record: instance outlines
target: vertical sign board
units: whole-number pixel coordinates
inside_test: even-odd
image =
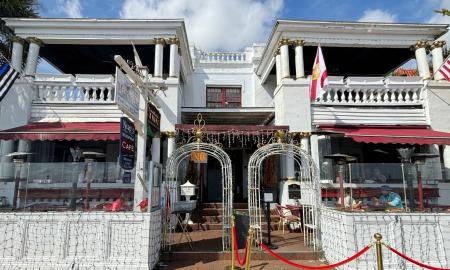
[[[120,128],[120,148],[119,152],[120,158],[119,163],[121,167],[125,170],[131,170],[134,168],[136,147],[136,131],[132,122],[126,117],[121,117]]]
[[[119,108],[127,114],[131,118],[135,121],[138,121],[139,117],[139,108],[140,94],[137,88],[120,69],[116,68],[116,82],[115,89],[116,95],[115,100]]]
[[[147,121],[147,126],[151,129],[152,133],[153,134],[154,134],[160,130],[160,123],[161,115],[159,111],[153,104],[149,103],[148,102]]]

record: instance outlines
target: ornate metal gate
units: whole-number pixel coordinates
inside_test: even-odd
[[[275,155],[287,156],[293,159],[298,164],[300,169],[301,195],[301,203],[303,207],[304,237],[305,245],[311,245],[315,249],[320,248],[319,213],[321,200],[320,193],[320,186],[317,167],[309,154],[303,150],[297,145],[293,144],[292,138],[285,139],[290,143],[283,143],[285,136],[282,132],[276,134],[278,142],[265,145],[256,150],[250,158],[248,168],[248,193],[249,205],[250,227],[254,229],[256,239],[262,242],[262,237],[261,192],[260,183],[261,171],[263,162],[267,157]]]
[[[223,219],[222,224],[222,243],[224,252],[230,247],[230,220],[233,206],[232,205],[233,200],[232,187],[233,178],[232,180],[231,160],[227,153],[222,148],[215,144],[202,142],[203,135],[202,130],[204,123],[200,114],[195,122],[196,127],[195,132],[196,141],[183,145],[175,150],[167,160],[165,181],[171,195],[176,194],[178,169],[183,160],[190,157],[191,153],[195,151],[202,151],[218,160],[221,164],[222,182],[222,197],[223,211],[222,215]],[[164,245],[171,245],[172,226],[169,225],[169,230],[164,230]],[[166,205],[164,213],[170,215],[170,205]],[[163,222],[168,220],[166,218]]]

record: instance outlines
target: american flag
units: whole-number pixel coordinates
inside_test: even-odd
[[[439,68],[437,72],[438,72],[444,76],[446,80],[450,82],[450,61],[449,57],[447,57],[443,65]]]
[[[2,100],[6,95],[13,84],[14,82],[17,78],[19,74],[15,69],[10,66],[10,64],[5,57],[1,54],[0,55],[0,103]]]

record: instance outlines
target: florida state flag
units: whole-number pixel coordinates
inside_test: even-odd
[[[312,74],[311,87],[310,89],[311,101],[315,101],[316,100],[323,95],[325,86],[328,85],[328,81],[327,77],[328,77],[325,63],[320,45],[319,44],[317,51],[313,67]]]

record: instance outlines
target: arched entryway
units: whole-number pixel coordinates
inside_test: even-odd
[[[300,181],[301,203],[303,207],[304,235],[304,244],[312,246],[316,249],[320,248],[319,220],[320,198],[320,186],[317,167],[311,156],[297,145],[289,143],[284,143],[279,139],[277,143],[271,143],[263,146],[256,150],[250,158],[248,165],[248,191],[249,205],[250,227],[254,229],[256,239],[262,241],[262,212],[261,195],[262,197],[261,182],[262,164],[265,159],[271,156],[277,155],[286,156],[293,159],[298,165],[300,169]]]
[[[166,168],[166,174],[165,178],[167,186],[173,189],[177,188],[177,177],[180,164],[186,159],[190,157],[192,152],[199,151],[206,153],[209,157],[213,157],[220,163],[221,167],[222,199],[223,209],[222,218],[223,216],[222,227],[222,244],[223,250],[228,250],[230,246],[230,219],[233,208],[232,201],[233,203],[232,184],[233,180],[231,166],[231,160],[227,153],[220,147],[211,143],[205,143],[197,141],[183,145],[173,152],[167,161]],[[197,139],[201,139],[201,134]],[[166,209],[167,213],[171,209]],[[167,233],[171,234],[171,230]]]

